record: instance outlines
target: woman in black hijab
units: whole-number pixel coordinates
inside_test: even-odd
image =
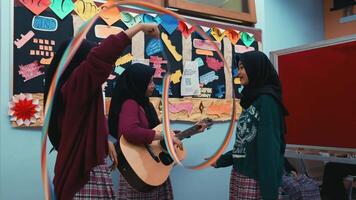
[[[241,105],[243,109],[237,124],[235,144],[232,150],[221,156],[213,166],[216,167],[225,167],[233,165],[230,183],[230,199],[255,199],[274,200],[278,199],[279,189],[281,183],[284,165],[284,154],[285,148],[284,135],[286,131],[285,122],[284,118],[288,113],[282,101],[282,95],[281,84],[276,71],[267,56],[261,52],[257,51],[251,51],[236,56],[236,63],[238,63],[238,76],[244,88],[242,91]]]
[[[154,140],[162,140],[162,135],[160,130],[153,130],[156,126],[160,124],[157,114],[148,97],[152,95],[155,86],[153,82],[154,69],[152,67],[137,63],[127,68],[119,77],[114,90],[110,106],[109,117],[108,121],[109,123],[110,134],[118,140],[122,135],[130,143],[143,145],[145,144],[149,144]],[[120,174],[118,194],[119,199],[132,199],[134,200],[147,199],[168,200],[173,199],[173,194],[171,184],[169,179],[160,186],[149,192],[140,192],[131,187],[122,175]],[[174,136],[174,143],[175,143],[181,146],[181,142]]]

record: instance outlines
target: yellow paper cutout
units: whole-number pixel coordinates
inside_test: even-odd
[[[180,79],[182,75],[181,70],[177,70],[176,72],[171,75],[171,79],[173,82],[175,84],[180,82]]]
[[[207,110],[207,113],[210,115],[216,115],[221,116],[223,114],[230,114],[231,110],[231,104],[227,103],[223,104],[220,104],[210,105]]]
[[[99,9],[93,1],[94,0],[78,0],[73,4],[75,4],[75,8],[74,10],[84,21],[88,20],[93,17],[93,16],[99,12]]]
[[[211,34],[215,39],[216,41],[221,42],[224,37],[225,37],[226,33],[225,31],[223,32],[220,31],[220,29],[214,27],[212,28],[211,29]]]
[[[234,84],[241,84],[240,78],[234,78]]]
[[[116,6],[112,7],[109,9],[106,8],[109,7],[115,2],[112,0],[110,0],[101,6],[100,5],[100,9],[107,9],[99,14],[102,19],[110,26],[116,22],[121,19],[120,11],[119,10]]]
[[[129,62],[133,59],[133,57],[131,53],[129,53],[117,59],[116,63],[115,61],[115,66],[119,66],[125,64]]]
[[[198,49],[196,49],[196,54],[200,55],[213,56],[213,52],[208,50]]]
[[[176,47],[172,45],[171,41],[169,40],[168,35],[162,32],[161,35],[161,37],[166,46],[169,50],[173,56],[176,60],[177,61],[181,61],[182,59],[182,55],[181,55],[176,51]]]

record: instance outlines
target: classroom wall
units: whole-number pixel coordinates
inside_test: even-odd
[[[0,33],[1,54],[0,61],[0,156],[0,200],[12,200],[23,199],[34,200],[43,199],[42,186],[40,175],[40,155],[41,133],[39,129],[16,129],[11,127],[7,113],[11,86],[10,68],[11,64],[10,55],[12,43],[11,21],[12,11],[11,1],[6,1],[0,0],[0,6],[1,10]],[[271,51],[323,40],[323,34],[322,1],[296,0],[268,0],[264,1],[256,0],[257,17],[258,21],[257,27],[263,29],[263,51],[268,54]],[[228,193],[229,175],[231,168],[219,169],[213,169],[209,168],[201,171],[194,171],[178,167],[173,170],[171,178],[174,189],[174,195],[176,200],[202,199],[210,200],[221,199],[221,200],[228,199]],[[187,160],[187,164],[193,164],[198,162],[210,155],[221,141],[227,129],[227,123],[213,125],[212,129],[202,135],[196,136],[184,143],[188,149],[195,147]],[[53,166],[55,154],[49,156],[50,169]],[[174,127],[179,130],[188,126],[185,124],[175,124]]]

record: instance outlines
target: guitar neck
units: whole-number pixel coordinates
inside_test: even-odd
[[[180,140],[182,140],[191,136],[197,133],[197,132],[200,128],[200,126],[199,125],[195,125],[183,131],[176,134],[175,136]]]

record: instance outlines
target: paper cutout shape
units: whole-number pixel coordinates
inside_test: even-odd
[[[163,45],[161,41],[162,40],[156,39],[151,39],[148,44],[146,48],[146,52],[147,56],[150,56],[160,52],[163,51]]]
[[[203,62],[202,58],[198,57],[193,61],[196,62],[198,67],[204,66],[204,60]]]
[[[54,56],[47,58],[41,58],[40,63],[41,64],[46,65],[50,65],[52,61],[53,57]]]
[[[50,0],[19,0],[20,4],[21,3],[28,9],[36,15],[39,15],[41,13],[50,6],[51,2]]]
[[[203,88],[205,87],[201,88],[201,94],[197,97],[202,98],[211,98],[212,90],[212,88]]]
[[[218,98],[223,98],[225,93],[225,85],[219,85],[217,86],[217,90],[218,92],[214,95]]]
[[[23,34],[19,35],[22,37],[20,39],[16,39],[14,42],[14,43],[18,49],[20,48],[24,45],[34,36],[34,32],[32,30],[28,31],[24,36]]]
[[[194,48],[201,49],[205,50],[216,51],[216,50],[213,44],[212,45],[212,41],[217,46],[220,51],[221,49],[221,44],[220,42],[205,40],[195,39],[194,38],[193,43]]]
[[[161,64],[167,64],[167,61],[162,58],[158,56],[150,56],[150,62],[153,63],[153,68],[155,68],[155,73],[153,77],[156,78],[162,78],[162,73],[164,73],[167,71],[163,69],[162,70]]]
[[[32,20],[32,28],[36,30],[43,31],[52,31],[50,32],[56,31],[58,27],[58,23],[57,19],[56,19],[52,17],[38,16],[34,16]]]
[[[221,31],[219,28],[213,27],[210,29],[210,33],[216,41],[221,42],[224,37],[225,37],[226,33],[225,31]]]
[[[182,76],[181,70],[177,70],[171,75],[171,79],[174,85],[175,84],[176,84],[180,82],[180,79]]]
[[[148,59],[143,59],[134,58],[133,57],[132,64],[137,63],[139,63],[149,66],[150,60]]]
[[[244,88],[243,84],[242,86],[241,84],[240,87],[238,89],[238,93],[241,93]]]
[[[100,10],[102,10],[99,14],[99,15],[106,23],[106,24],[110,26],[116,22],[121,19],[120,11],[116,6],[109,8],[111,9],[106,9],[108,8],[114,4],[115,3],[111,0],[108,0],[107,2],[99,7]]]
[[[161,37],[166,46],[169,50],[175,59],[175,60],[179,62],[180,61],[182,60],[182,55],[180,54],[176,51],[176,47],[172,45],[172,44],[169,38],[168,39],[168,35],[162,32],[161,35]]]
[[[155,90],[157,90],[160,96],[161,95],[163,94],[163,89],[162,85],[160,85],[156,84],[155,86]],[[169,95],[172,95],[172,92],[170,87],[169,90]]]
[[[163,21],[162,20],[159,15],[155,16],[155,17],[148,14],[142,14],[142,22],[145,23],[155,23],[159,24]]]
[[[240,34],[239,33],[232,29],[229,29],[225,31],[226,35],[226,37],[230,40],[233,45],[236,45],[237,43],[240,38]]]
[[[172,113],[176,113],[183,112],[181,111],[187,112],[188,115],[192,115],[191,114],[193,110],[193,104],[190,102],[183,102],[181,103],[170,103],[169,106],[169,111]]]
[[[35,61],[31,63],[26,65],[21,65],[20,64],[18,73],[24,78],[24,82],[25,82],[41,75],[45,73],[39,70],[45,67],[43,65],[39,65],[38,61]]]
[[[187,24],[185,22],[181,21],[179,21],[178,30],[180,30],[185,38],[187,38],[195,31],[195,27],[193,26],[192,26],[189,28]]]
[[[181,95],[183,96],[200,95],[199,75],[199,70],[196,62],[192,61],[187,61],[184,63],[182,80],[181,87]]]
[[[213,56],[214,55],[212,51],[199,49],[196,49],[196,54],[200,55]]]
[[[22,93],[18,95],[14,95],[11,102],[9,102],[9,111],[8,113],[10,117],[10,122],[15,122],[18,126],[22,126],[23,125],[28,126],[31,124],[36,123],[36,120],[40,118],[40,112],[41,108],[38,99],[33,99],[32,95],[30,94],[24,94]]]
[[[231,112],[231,104],[229,103],[226,103],[222,104],[214,104],[210,105],[207,109],[207,113],[210,115],[216,115],[220,116],[224,114],[228,114],[228,116]]]
[[[256,49],[253,47],[249,47],[241,45],[235,45],[235,52],[238,53],[243,53],[251,51],[253,51]]]
[[[254,35],[249,33],[243,32],[241,34],[241,39],[245,45],[249,47],[255,40],[254,36],[252,36]]]
[[[129,62],[133,59],[133,57],[131,53],[129,53],[125,55],[118,58],[115,63],[115,66],[119,66],[125,64]]]
[[[108,37],[109,36],[113,34],[117,34],[121,32],[122,30],[123,32],[123,29],[119,27],[114,26],[100,25],[95,25],[94,29],[95,35],[98,38],[103,38],[103,39]]]
[[[77,0],[75,3],[75,7],[74,11],[85,21],[88,20],[98,13],[100,9],[99,9],[93,1],[94,0]]]
[[[216,75],[215,71],[210,71],[212,72],[209,72],[205,74],[200,76],[200,83],[205,84],[203,85],[207,85],[209,83],[215,81],[213,80],[217,80],[220,78]]]
[[[120,66],[116,66],[114,71],[116,71],[114,72],[120,75],[125,71],[125,68],[124,68]]]
[[[235,77],[239,76],[238,75],[238,69],[236,68],[234,68],[232,72],[232,76]]]
[[[74,2],[73,4],[72,0],[52,0],[52,5],[51,3],[50,7],[55,14],[61,19],[62,19],[72,12],[74,9]]]
[[[160,16],[161,20],[162,20],[160,24],[167,32],[170,35],[176,30],[178,26],[178,22],[176,18],[170,15],[166,14]]]
[[[142,15],[136,14],[138,15],[133,16],[131,13],[127,12],[121,12],[121,19],[124,24],[129,28],[141,22],[142,20]]]
[[[207,56],[206,59],[207,66],[213,70],[216,71],[221,70],[219,69],[223,68],[224,64],[223,62],[218,60],[213,57],[211,57]]]
[[[240,78],[234,78],[234,84],[239,85],[237,84],[241,84]]]

